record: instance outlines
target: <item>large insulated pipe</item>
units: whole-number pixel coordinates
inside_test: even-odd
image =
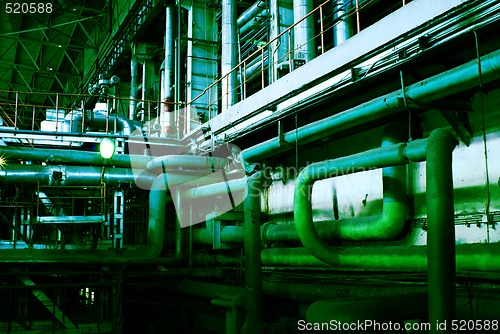
[[[245,269],[245,321],[242,330],[243,333],[263,333],[263,326],[262,283],[261,268],[261,248],[260,231],[261,221],[260,217],[261,211],[261,191],[264,180],[264,172],[258,172],[248,178],[248,191],[244,203],[244,226],[245,230],[244,243]]]
[[[237,21],[237,25],[240,29],[247,23],[253,19],[261,13],[266,7],[266,6],[265,2],[261,0],[258,0],[254,3],[238,17]]]
[[[267,248],[262,251],[262,265],[267,266],[304,267],[322,267],[329,266],[378,271],[399,271],[422,272],[428,270],[427,245],[409,246],[386,246],[379,245],[359,247],[332,247],[336,255],[330,259],[329,265],[313,256],[310,251],[304,248]],[[500,243],[485,244],[480,242],[473,244],[462,244],[456,245],[456,265],[457,271],[500,271]]]
[[[137,96],[138,68],[138,63],[137,58],[135,54],[135,43],[132,48],[131,67],[131,71],[130,94],[129,117],[130,121],[134,119],[135,112],[137,104]]]
[[[32,184],[46,185],[51,186],[55,185],[60,186],[97,186],[104,183],[109,186],[116,186],[122,184],[132,184],[138,182],[143,186],[149,186],[153,183],[155,176],[147,172],[142,172],[140,176],[135,176],[131,168],[111,168],[99,167],[77,166],[70,166],[56,165],[46,166],[31,164],[10,164],[0,168],[0,185],[17,184],[17,185]]]
[[[245,162],[257,162],[261,159],[289,151],[291,146],[282,144],[282,142],[304,144],[309,143],[373,121],[385,117],[389,117],[393,114],[406,109],[400,104],[403,99],[402,92],[399,90],[369,101],[344,111],[285,133],[283,138],[276,137],[241,151]],[[481,67],[481,80],[484,84],[500,78],[500,49],[480,58],[480,62],[474,60],[450,70],[434,76],[407,87],[405,91],[406,99],[419,103],[429,103],[448,96],[476,87],[479,82],[478,62]]]
[[[163,125],[163,134],[171,136],[175,135],[176,131],[175,114],[174,106],[173,102],[176,100],[174,98],[175,94],[174,90],[175,74],[175,50],[174,19],[175,9],[174,5],[167,5],[166,8],[165,43],[165,63],[164,82],[162,87],[163,93],[163,101],[165,104],[163,109],[164,113],[165,121]]]
[[[134,168],[144,168],[153,157],[148,156],[136,155],[116,154],[110,159],[103,159],[100,154],[97,152],[74,150],[50,149],[42,148],[20,147],[0,146],[0,155],[4,157],[7,161],[16,160],[33,161],[37,161],[55,164],[68,164],[89,165],[100,166],[131,167],[133,163]]]
[[[199,199],[227,193],[229,191],[233,193],[244,191],[247,187],[247,181],[246,177],[241,179],[230,180],[226,182],[222,182],[195,187],[185,190],[182,194],[182,198],[188,200]]]
[[[251,32],[255,33],[259,31],[261,28],[256,29],[256,23],[258,23],[260,28],[261,23],[266,22],[267,22],[267,18],[269,14],[267,9],[264,9],[264,10],[252,20],[251,20],[239,28],[239,32],[240,40],[248,39],[246,35],[250,33]],[[267,32],[267,26],[266,28],[265,32],[266,30]],[[263,26],[262,29],[264,28]]]
[[[352,0],[337,0],[333,2],[334,10],[334,23],[333,27],[334,41],[334,47],[344,42],[348,39],[352,37],[354,34],[353,13],[350,13],[350,9],[352,8]]]
[[[90,117],[84,117],[83,113],[79,111],[72,111],[66,115],[64,128],[66,132],[79,133],[83,133],[87,131],[104,130],[109,133],[117,133],[126,136],[130,136],[135,131],[139,131],[141,134],[141,124],[122,116],[99,113],[92,113]]]
[[[426,188],[427,210],[427,250],[428,272],[429,306],[429,320],[431,324],[441,323],[445,322],[450,323],[455,317],[455,275],[456,271],[455,254],[455,234],[453,188],[452,165],[452,152],[456,144],[454,139],[448,131],[439,129],[432,132],[427,140]],[[432,332],[439,332],[434,326]]]
[[[199,156],[177,155],[170,155],[166,156],[156,157],[147,162],[145,169],[152,172],[165,169],[180,168],[186,170],[205,170],[211,172],[219,171],[225,167],[228,162],[228,159],[224,158],[208,156]]]
[[[293,7],[294,21],[296,24],[293,29],[294,49],[294,60],[303,60],[307,62],[311,60],[315,57],[315,52],[314,48],[315,44],[314,37],[314,19],[313,15],[309,15],[306,19],[302,19],[314,9],[314,0],[293,0]]]
[[[221,73],[222,79],[221,83],[222,97],[222,111],[226,110],[237,102],[237,71],[232,69],[237,65],[237,41],[236,6],[236,0],[222,0],[222,19],[221,23],[222,33]]]

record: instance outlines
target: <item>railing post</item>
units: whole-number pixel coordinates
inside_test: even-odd
[[[243,61],[243,99],[246,99],[246,63],[247,62]]]
[[[34,131],[35,121],[35,105],[33,105],[33,109],[32,120],[32,131]]]
[[[148,135],[151,135],[151,101],[149,100],[147,100],[148,106],[148,124],[149,122],[148,129]]]
[[[289,27],[288,29],[288,49],[289,67],[289,73],[293,72],[292,71],[293,59],[292,47],[292,43],[291,32],[292,31]]]
[[[58,130],[58,119],[59,109],[58,111],[59,105],[59,95],[60,94],[56,93],[56,107],[55,105],[56,109],[56,126],[55,131],[57,134]]]
[[[14,124],[14,128],[17,128],[17,124],[18,110],[18,105],[19,93],[20,92],[16,91],[15,109]]]
[[[265,82],[264,63],[264,47],[262,47],[261,50],[261,68],[262,86],[262,90],[265,86]]]
[[[321,29],[320,33],[321,39],[321,54],[325,53],[324,52],[324,29],[323,12],[323,8],[321,4],[319,8],[320,16],[320,25]]]

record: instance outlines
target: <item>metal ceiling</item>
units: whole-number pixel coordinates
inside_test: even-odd
[[[16,100],[16,91],[20,103],[38,104],[43,105],[47,97],[46,93],[70,93],[78,86],[82,79],[84,50],[97,50],[97,46],[92,37],[92,29],[99,29],[99,24],[107,15],[108,1],[59,0],[52,3],[51,13],[45,13],[45,9],[35,13],[7,13],[6,6],[8,2],[1,0],[0,4],[2,8],[0,12],[0,102],[10,103]],[[30,92],[42,92],[46,95],[33,94]]]

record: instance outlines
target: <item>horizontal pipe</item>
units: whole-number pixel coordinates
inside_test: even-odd
[[[240,28],[258,15],[266,8],[266,4],[262,0],[258,0],[254,3],[238,17],[237,21],[237,25],[239,29]]]
[[[22,147],[0,146],[0,155],[6,159],[8,163],[13,160],[37,161],[55,164],[72,164],[85,165],[102,166],[131,167],[131,163],[136,168],[144,168],[153,157],[138,155],[116,154],[110,159],[103,159],[99,152],[86,151],[67,149],[56,149],[40,148]]]
[[[178,168],[191,170],[195,169],[196,170],[200,169],[203,170],[210,170],[213,172],[218,171],[224,168],[228,161],[226,158],[213,157],[209,156],[198,156],[176,155],[169,155],[154,158],[147,163],[145,169],[149,171],[160,171],[163,169],[167,169]]]
[[[292,148],[288,145],[282,145],[288,143],[306,144],[379,119],[388,117],[397,112],[408,109],[400,102],[404,100],[400,89],[389,94],[374,99],[336,114],[285,133],[283,138],[276,137],[263,142],[242,151],[242,158],[248,162],[257,162],[262,159],[284,153]],[[478,86],[480,81],[478,79],[478,61],[474,60],[409,86],[405,90],[406,99],[419,103],[429,103],[437,100]],[[500,49],[480,58],[481,70],[481,82],[485,84],[500,78]]]
[[[229,190],[232,193],[244,191],[246,189],[247,181],[246,177],[241,179],[229,180],[230,181],[206,185],[194,188],[189,189],[183,192],[182,197],[187,200],[198,199],[228,193]]]
[[[44,186],[51,186],[55,185],[62,186],[96,186],[104,183],[111,186],[115,186],[121,184],[141,182],[139,184],[150,185],[154,182],[155,176],[147,172],[143,172],[140,176],[135,176],[132,169],[122,168],[112,168],[79,166],[71,166],[53,165],[49,166],[18,164],[15,165],[11,164],[0,169],[0,185],[4,185],[15,184],[19,185],[26,184],[33,184],[37,183]]]
[[[377,246],[355,247],[332,247],[336,255],[331,258],[331,266],[347,268],[354,268],[379,271],[427,271],[427,246]],[[457,271],[500,271],[500,243],[493,243],[487,244],[477,243],[475,244],[464,244],[456,245],[456,265]],[[263,266],[321,267],[330,266],[316,258],[305,248],[269,248],[263,250],[261,254]]]

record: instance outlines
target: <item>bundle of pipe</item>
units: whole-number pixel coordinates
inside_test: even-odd
[[[171,171],[185,168],[179,173],[162,173],[156,177],[151,186],[149,196],[149,217],[146,247],[135,249],[111,251],[91,250],[63,250],[27,249],[5,250],[0,251],[0,262],[77,262],[100,263],[118,263],[141,262],[158,258],[163,247],[165,224],[165,211],[167,200],[168,188],[200,178],[200,175],[212,173],[213,169],[207,169],[206,166],[214,166],[213,157],[168,156],[158,158],[151,165],[152,171],[157,164],[161,164],[164,171]],[[101,180],[103,173],[96,173],[94,169],[89,170],[93,173],[82,175],[70,168],[68,169],[76,174],[73,184],[94,183]],[[18,177],[25,182],[35,183],[41,181],[50,183],[50,178],[34,175],[38,170],[33,170],[29,169],[17,171],[23,175]],[[179,248],[176,244],[176,256],[164,261],[178,262],[183,258]],[[215,159],[218,168],[222,166],[223,159]],[[4,177],[9,175],[9,171],[3,173]],[[114,174],[108,176],[112,182]],[[46,170],[50,170],[57,167],[51,166]],[[193,169],[196,173],[188,173]],[[23,165],[16,165],[16,169]],[[118,179],[124,176],[119,174]],[[21,154],[18,158],[24,158]]]
[[[263,159],[278,155],[290,150],[292,146],[281,144],[284,142],[302,145],[358,127],[380,119],[389,117],[394,114],[408,109],[400,102],[404,100],[401,89],[389,94],[371,100],[349,109],[290,131],[281,136],[270,139],[242,151],[242,158],[248,162],[258,162]],[[478,86],[480,81],[484,84],[500,79],[500,49],[486,55],[477,60],[473,60],[462,65],[406,87],[404,94],[406,99],[418,103],[426,104],[437,100]],[[481,80],[478,79],[481,73]]]

